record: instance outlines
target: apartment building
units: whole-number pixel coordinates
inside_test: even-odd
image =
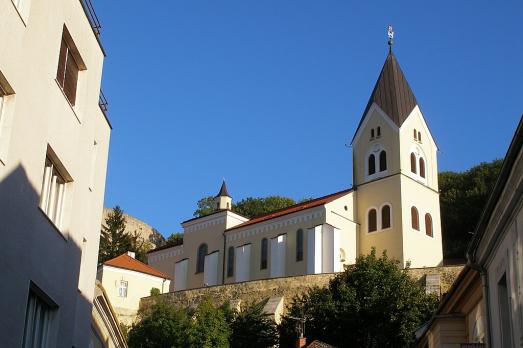
[[[96,268],[109,142],[111,127],[105,115],[106,109],[100,102],[100,86],[105,53],[100,41],[97,21],[89,0],[0,0],[0,233],[2,281],[0,285],[0,347],[88,347],[91,334],[91,314],[95,285]]]

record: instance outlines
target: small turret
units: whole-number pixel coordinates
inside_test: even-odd
[[[223,179],[222,184],[219,193],[215,196],[216,210],[231,210],[232,206],[232,198],[229,194],[226,185],[225,181]]]

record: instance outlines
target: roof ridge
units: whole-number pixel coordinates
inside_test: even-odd
[[[125,253],[106,261],[102,264],[105,265],[130,270],[142,273],[146,273],[154,276],[158,276],[160,275],[165,278],[170,279],[172,278],[170,276],[160,271],[145,263],[130,256],[126,253]],[[122,260],[127,258],[127,262],[136,263],[142,267],[143,267],[151,272],[145,272],[141,270],[129,268],[124,265],[112,264],[109,262],[118,260]]]

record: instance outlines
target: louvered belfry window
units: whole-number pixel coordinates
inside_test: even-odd
[[[79,69],[71,51],[70,47],[64,38],[62,38],[56,79],[70,103],[70,104],[74,106],[76,101],[76,94],[78,78],[78,73]]]

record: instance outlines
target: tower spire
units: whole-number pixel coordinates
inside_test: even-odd
[[[387,33],[388,37],[389,53],[393,52],[392,51],[392,47],[393,43],[394,33],[392,25],[388,25]]]

